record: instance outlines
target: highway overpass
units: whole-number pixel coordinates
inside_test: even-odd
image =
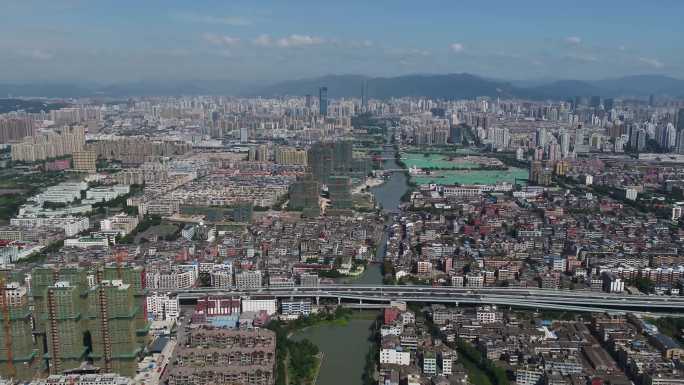
[[[491,304],[504,306],[575,311],[623,311],[684,312],[684,297],[614,294],[595,291],[581,291],[519,288],[474,288],[397,285],[322,285],[317,287],[268,287],[256,289],[195,288],[171,290],[177,293],[180,299],[188,301],[211,295],[225,295],[255,297],[269,297],[281,299],[304,298],[335,300],[339,303],[386,304],[392,301],[456,304]]]

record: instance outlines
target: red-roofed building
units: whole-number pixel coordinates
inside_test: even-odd
[[[398,318],[400,314],[401,313],[399,309],[395,308],[385,308],[384,311],[384,324],[387,325],[393,324]]]

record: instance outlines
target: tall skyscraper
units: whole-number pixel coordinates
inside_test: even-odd
[[[319,112],[321,116],[327,116],[328,112],[328,91],[327,87],[320,87],[319,90]]]
[[[614,105],[614,99],[610,98],[606,98],[603,102],[604,108],[605,111],[609,111],[613,109]]]
[[[22,139],[26,137],[35,135],[35,128],[32,120],[28,118],[0,118],[0,143],[8,143],[11,141]]]
[[[368,108],[368,85],[367,80],[363,80],[361,93],[362,109],[365,110]]]
[[[566,158],[568,155],[570,151],[570,136],[568,132],[564,130],[564,131],[561,132],[560,136],[560,140],[561,154],[562,158]]]
[[[459,125],[452,125],[450,126],[449,135],[449,143],[456,144],[460,144],[462,141],[462,133],[461,126]]]
[[[312,99],[312,95],[311,94],[307,94],[306,96],[305,94],[305,107],[307,108],[311,108],[313,103]]]
[[[590,101],[590,107],[595,108],[595,109],[599,107],[601,103],[601,99],[600,96],[591,96]]]
[[[684,130],[677,131],[676,138],[675,152],[678,154],[684,154]]]
[[[637,135],[637,148],[635,148],[639,151],[643,151],[644,150],[646,146],[647,132],[642,128],[638,130]]]
[[[677,118],[677,131],[681,131],[684,130],[684,108],[680,108],[678,111]]]
[[[546,146],[548,140],[547,135],[546,129],[543,127],[541,127],[537,129],[536,134],[536,144],[538,147],[542,147],[542,148]]]

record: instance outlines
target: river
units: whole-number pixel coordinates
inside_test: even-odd
[[[362,378],[365,362],[365,357],[371,344],[369,340],[370,330],[373,320],[364,318],[373,318],[375,312],[362,312],[364,317],[352,319],[346,326],[324,325],[315,326],[295,333],[292,338],[297,339],[307,338],[317,346],[324,356],[317,382],[318,385],[353,385],[362,384]],[[406,174],[394,171],[384,184],[370,189],[385,214],[398,214],[402,196],[408,187]],[[375,261],[380,263],[373,263],[369,264],[363,274],[357,278],[343,281],[356,284],[381,284],[383,277],[381,271],[381,263],[386,252],[385,243],[387,234],[385,232],[377,250]],[[383,157],[390,159],[383,161],[383,169],[399,169],[400,167],[394,159],[395,151],[392,147],[385,147]],[[386,140],[390,142],[389,135]]]
[[[376,201],[382,208],[385,213],[391,214],[399,212],[399,206],[401,202],[401,198],[408,188],[407,177],[404,172],[393,172],[389,178],[382,185],[374,187],[370,189],[374,196]],[[390,158],[383,161],[383,168],[389,170],[395,170],[401,168],[394,158],[396,153],[393,147],[385,147],[383,153],[383,158]]]
[[[298,340],[306,338],[316,345],[323,354],[323,359],[317,381],[318,385],[361,385],[365,362],[365,357],[372,343],[369,339],[371,327],[374,321],[370,319],[351,319],[345,326],[327,325],[320,325],[308,328],[296,333],[292,338]],[[378,314],[374,312],[366,312],[371,315]]]

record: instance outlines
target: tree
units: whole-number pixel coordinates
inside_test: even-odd
[[[647,277],[639,277],[627,281],[629,284],[638,288],[642,292],[648,294],[655,292],[655,283]]]

